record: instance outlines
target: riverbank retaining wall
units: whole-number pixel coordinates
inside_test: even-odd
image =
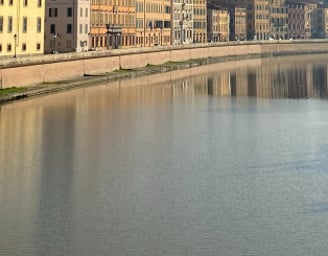
[[[210,44],[183,46],[178,46],[147,48],[121,49],[90,52],[59,54],[0,59],[0,88],[20,87],[36,85],[74,79],[87,75],[103,74],[109,72],[121,69],[133,69],[145,67],[147,65],[158,65],[170,62],[181,62],[194,59],[221,58],[223,62],[225,57],[240,59],[268,56],[313,53],[328,53],[328,40],[316,40],[314,41],[279,41],[257,42],[237,42],[222,44]]]

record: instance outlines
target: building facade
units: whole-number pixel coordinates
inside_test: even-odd
[[[270,30],[269,21],[269,0],[251,0],[247,1],[243,0],[236,0],[232,1],[228,0],[210,0],[210,2],[217,5],[221,5],[228,8],[235,7],[242,7],[246,9],[246,13],[247,17],[246,16],[247,26],[247,40],[265,40],[269,39]]]
[[[269,5],[270,14],[269,19],[270,23],[270,38],[278,40],[281,39],[287,39],[288,37],[288,9],[285,0],[270,0],[270,7]]]
[[[207,16],[206,12],[207,8],[207,1],[205,0],[194,0],[193,3],[193,16],[192,20],[193,26],[193,42],[196,43],[203,43],[207,42]]]
[[[89,46],[90,16],[90,0],[60,0],[54,1],[50,0],[46,0],[46,16],[45,39],[45,53],[70,52],[87,50]]]
[[[229,33],[230,29],[229,27],[230,17],[228,9],[224,8],[220,8],[218,9],[217,10],[217,15],[218,37],[220,42],[228,42],[229,40]]]
[[[253,9],[255,10],[250,13],[249,24],[249,38],[252,38],[256,40],[265,40],[269,39],[270,30],[269,21],[269,0],[253,0]]]
[[[91,15],[90,38],[90,44],[92,49],[100,49],[124,47],[131,47],[135,45],[136,35],[136,0],[91,0]]]
[[[193,1],[191,0],[173,0],[172,3],[172,44],[189,44],[193,42]]]
[[[246,12],[246,8],[242,7],[230,6],[230,21],[229,25],[230,29],[229,36],[231,41],[238,40],[246,40],[247,34]]]
[[[304,7],[305,13],[304,19],[305,25],[305,29],[306,37],[307,39],[317,37],[318,32],[317,29],[318,24],[317,21],[317,10],[318,4],[315,2],[307,2],[309,3],[305,3]]]
[[[289,38],[298,39],[302,39],[306,38],[305,23],[304,16],[305,18],[305,10],[304,5],[306,4],[302,3],[288,2],[288,30]]]
[[[217,42],[219,41],[218,22],[218,16],[217,9],[214,5],[208,4],[207,7],[207,37],[209,42]]]
[[[0,0],[0,56],[11,56],[15,57],[20,55],[43,54],[44,50],[44,12],[45,4],[44,0],[19,0]]]
[[[171,45],[171,16],[172,6],[170,0],[137,0],[137,6],[143,6],[137,12],[137,35],[142,40],[138,40],[138,46],[150,47],[154,46],[165,45]]]
[[[321,36],[322,34],[322,38],[328,38],[328,6],[322,6],[320,9],[320,15],[321,19],[319,20],[322,22],[318,22],[318,31],[319,29]]]

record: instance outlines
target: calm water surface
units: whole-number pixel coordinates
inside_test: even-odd
[[[86,255],[179,256],[183,255],[198,256],[216,255],[229,256],[291,256],[328,255],[328,148],[327,55],[274,59],[254,60],[220,64],[106,84],[19,102],[2,106],[0,114],[0,255]]]

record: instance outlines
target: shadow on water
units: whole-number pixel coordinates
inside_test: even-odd
[[[36,246],[38,249],[38,255],[51,255],[55,250],[58,255],[64,255],[68,253],[67,249],[71,247],[72,225],[72,213],[73,209],[72,194],[74,176],[73,172],[75,145],[75,115],[76,109],[70,106],[66,106],[64,111],[54,112],[55,105],[44,107],[44,117],[42,127],[42,149],[43,155],[41,160],[40,185],[39,214],[38,218],[39,222],[35,240],[38,244]],[[65,106],[59,106],[60,109]]]

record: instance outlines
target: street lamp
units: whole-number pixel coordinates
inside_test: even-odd
[[[144,39],[143,38],[143,32],[141,30],[141,47],[143,47],[143,43]]]
[[[121,27],[118,23],[118,25],[114,24],[116,23],[116,16],[118,11],[116,5],[114,5],[112,10],[113,16],[112,20],[112,24],[106,24],[107,45],[107,49],[109,49],[110,44],[109,43],[111,40],[112,47],[113,49],[117,49],[120,44],[119,41],[121,37],[122,31]]]
[[[117,42],[118,40],[117,35],[118,35],[116,31],[115,32],[116,16],[118,12],[118,9],[116,5],[114,5],[112,10],[113,14],[113,29],[112,31],[113,33],[112,48],[116,49],[117,47],[118,49],[118,42]]]
[[[13,38],[14,36],[14,56],[12,57],[16,58],[16,53],[17,39],[17,34],[14,34]]]

